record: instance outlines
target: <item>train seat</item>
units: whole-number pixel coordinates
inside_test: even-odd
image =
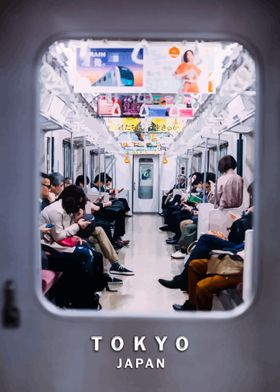
[[[214,231],[219,231],[223,233],[224,235],[228,236],[228,232],[227,228],[231,227],[231,226],[233,222],[229,215],[229,211],[235,214],[241,215],[245,208],[243,204],[241,206],[237,208],[219,209],[214,209],[214,208],[209,210],[209,222],[208,229]]]
[[[198,216],[198,220],[197,237],[199,238],[202,233],[207,233],[209,229],[209,222],[210,210],[211,212],[214,208],[214,205],[210,203],[201,203],[199,204],[198,205],[198,209],[199,213]]]
[[[43,269],[42,271],[41,269],[41,281],[43,294],[46,294],[50,289],[56,282],[60,277],[62,274],[62,272],[57,272]]]
[[[244,263],[243,278],[243,282],[234,287],[222,290],[217,294],[218,298],[226,311],[234,308],[239,305],[244,301],[247,302],[251,298],[252,294],[252,283],[253,253],[253,230],[247,230],[245,234],[245,250]]]
[[[93,202],[96,202],[97,199],[103,196],[104,196],[104,197],[103,201],[106,202],[110,201],[109,200],[109,193],[105,192],[101,192],[100,194],[96,192],[94,192],[88,191],[87,194],[88,199]]]

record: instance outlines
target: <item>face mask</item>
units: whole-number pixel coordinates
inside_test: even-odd
[[[196,190],[196,192],[201,192],[202,190],[202,188],[201,187],[197,187]]]

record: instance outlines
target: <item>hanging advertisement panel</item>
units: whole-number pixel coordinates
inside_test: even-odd
[[[189,95],[176,96],[174,95],[136,94],[125,95],[121,94],[108,95],[102,94],[98,98],[97,112],[99,116],[108,117],[170,117],[168,116],[177,117],[183,117],[192,118],[194,115],[194,111],[191,102],[191,96]],[[177,108],[176,116],[172,115],[172,108],[175,104]]]
[[[156,45],[150,45],[145,56],[146,82],[145,87],[148,92],[157,92],[185,94],[200,94],[205,93],[210,94],[215,93],[214,71],[216,71],[215,62],[215,54],[218,48],[214,47],[206,43],[200,44],[199,46],[192,42],[190,43],[171,45],[168,43],[163,43]]]
[[[221,72],[221,67],[218,61],[221,45],[210,43],[181,42],[175,43],[164,42],[154,43],[147,43],[131,42],[130,47],[114,47],[114,41],[108,43],[108,47],[91,44],[89,46],[76,48],[75,76],[73,82],[75,92],[102,93],[113,93],[184,94],[194,95],[215,93],[218,77]]]
[[[138,49],[137,58],[134,54],[134,48],[105,48],[87,48],[84,51],[83,48],[77,48],[76,53],[76,66],[77,76],[74,88],[76,92],[121,92],[140,91],[143,87],[143,49]],[[83,83],[83,79],[86,79],[86,83]]]
[[[125,118],[109,118],[105,120],[107,127],[110,132],[142,132],[146,131],[153,132],[173,132],[178,133],[182,131],[187,121],[183,119],[171,118],[151,118],[147,119]]]

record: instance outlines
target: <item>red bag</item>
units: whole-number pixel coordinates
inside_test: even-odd
[[[63,246],[72,247],[77,247],[75,246],[80,245],[80,239],[76,237],[68,237],[59,241],[57,241],[58,244]]]

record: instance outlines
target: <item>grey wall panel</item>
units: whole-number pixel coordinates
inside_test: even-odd
[[[279,176],[280,158],[279,107],[280,103],[278,78],[280,65],[279,42],[280,35],[279,12],[268,2],[248,0],[151,2],[144,0],[137,4],[110,0],[106,2],[86,1],[30,1],[24,3],[17,1],[8,2],[0,16],[0,95],[0,130],[0,176],[2,185],[0,189],[0,234],[1,242],[0,289],[7,279],[13,278],[17,284],[17,301],[22,317],[21,328],[13,330],[0,328],[0,375],[3,392],[13,391],[30,392],[44,391],[64,392],[104,390],[129,391],[168,391],[173,390],[266,392],[279,390],[279,346],[278,341],[280,320],[279,297],[279,281],[280,271],[278,238],[280,217],[279,200]],[[35,119],[38,112],[38,89],[36,85],[36,57],[46,44],[59,37],[81,37],[93,35],[99,37],[130,38],[180,38],[237,39],[248,44],[249,49],[258,56],[261,87],[257,117],[258,140],[256,149],[255,170],[258,174],[255,247],[256,281],[258,288],[253,306],[243,315],[231,320],[224,320],[224,315],[217,314],[155,318],[151,316],[127,318],[103,314],[74,317],[74,313],[65,318],[48,313],[42,306],[35,295],[34,278],[39,291],[39,236],[37,231],[38,221],[36,212],[39,187],[37,180],[40,164],[39,126]],[[153,335],[168,335],[165,353],[166,366],[165,370],[114,370],[117,355],[108,346],[108,337],[121,334],[130,343],[133,335],[145,335],[149,341],[149,356],[156,357],[158,353],[152,343]],[[182,354],[174,350],[173,341],[179,335],[187,336],[190,343],[189,350]],[[91,334],[104,336],[104,345],[99,353],[93,353],[89,339]],[[129,344],[122,353],[121,357],[134,357]]]

